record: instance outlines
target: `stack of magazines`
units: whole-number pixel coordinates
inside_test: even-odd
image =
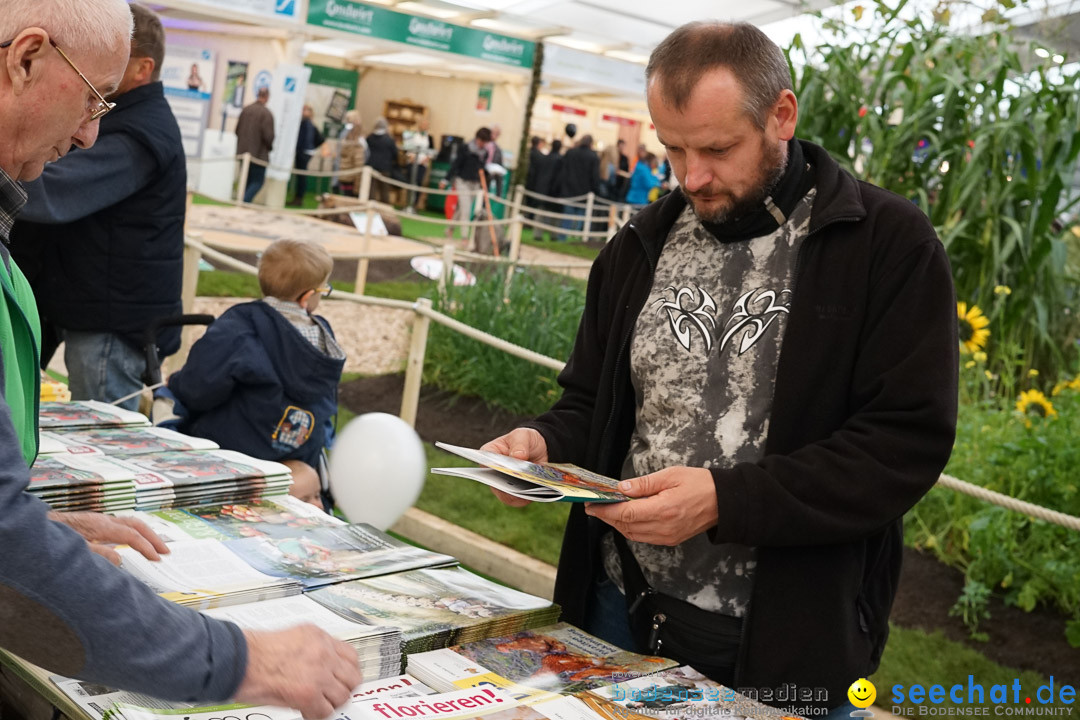
[[[300,594],[303,586],[295,579],[268,575],[253,568],[232,552],[221,541],[206,539],[169,543],[169,553],[162,556],[160,561],[151,561],[129,547],[121,546],[116,549],[121,557],[121,567],[135,576],[164,598],[181,605],[201,609],[261,601]]]
[[[645,656],[623,650],[568,624],[560,623],[552,626],[408,656],[407,672],[438,691],[489,684],[512,690],[516,696],[535,702],[549,699],[552,694],[571,694],[613,684],[627,678],[648,675],[675,667],[678,663],[661,657]]]
[[[142,455],[122,455],[108,456],[111,461],[135,473],[135,507],[139,509],[153,509],[251,499],[260,497],[287,494],[291,481],[291,473],[287,466],[275,462],[257,459],[231,450],[209,450],[200,452],[165,451]]]
[[[397,675],[401,668],[401,631],[395,627],[367,625],[351,621],[327,609],[302,594],[268,601],[204,610],[210,616],[233,622],[243,629],[276,631],[302,624],[314,624],[332,636],[349,644],[357,651],[363,678],[376,679]]]
[[[49,454],[62,453],[82,455],[91,454],[118,455],[137,455],[167,451],[211,450],[220,447],[214,442],[207,439],[189,436],[164,427],[100,427],[67,429],[60,431],[41,431],[39,454]]]
[[[66,429],[96,427],[150,426],[149,420],[142,414],[97,401],[54,402],[40,402],[39,413],[39,427],[43,430]]]
[[[50,505],[53,509],[63,511],[79,511],[83,510],[104,511],[124,510],[135,506],[135,473],[132,469],[121,466],[100,455],[71,455],[59,453],[39,456],[30,471],[30,481],[28,491]]]
[[[419,570],[333,585],[311,592],[309,597],[340,614],[364,623],[393,625],[402,629],[405,654],[411,654],[550,624],[558,618],[561,609],[549,601],[496,584],[461,568],[451,568]]]

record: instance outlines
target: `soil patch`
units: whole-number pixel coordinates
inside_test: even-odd
[[[1033,670],[1071,684],[1080,679],[1080,650],[1070,647],[1064,636],[1066,619],[1052,610],[1039,607],[1029,613],[1004,604],[999,598],[993,597],[989,604],[990,619],[980,624],[979,630],[989,635],[987,642],[970,641],[966,628],[959,618],[949,617],[948,613],[961,592],[965,581],[960,570],[941,564],[933,556],[905,547],[904,562],[897,597],[890,617],[899,626],[932,631],[939,628],[950,640],[961,642],[1000,664],[1023,670]]]
[[[465,397],[424,385],[421,392],[416,428],[422,439],[429,442],[440,441],[462,446],[477,448],[490,440],[511,430],[527,418],[515,415],[499,408],[490,408],[481,398]],[[399,415],[404,384],[404,374],[399,373],[357,379],[343,384],[339,391],[339,403],[355,413],[382,412]]]
[[[987,642],[972,641],[959,618],[950,617],[948,613],[960,594],[964,583],[962,573],[939,562],[932,556],[905,547],[903,568],[891,618],[899,626],[929,631],[940,630],[951,640],[962,643],[1000,664],[1023,670],[1033,670],[1071,684],[1080,679],[1080,651],[1069,646],[1064,637],[1065,620],[1060,614],[1041,608],[1029,613],[1005,605],[995,597],[990,602],[991,618],[979,627],[990,636]],[[514,428],[525,418],[488,406],[479,398],[458,396],[425,386],[422,390],[416,429],[425,442],[442,441],[469,447],[478,447],[489,440]],[[341,386],[340,402],[354,412],[378,412],[399,413],[404,380],[403,373],[358,379]]]

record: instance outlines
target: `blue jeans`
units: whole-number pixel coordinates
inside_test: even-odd
[[[69,376],[69,386],[73,400],[96,400],[111,402],[143,388],[141,376],[146,366],[145,356],[115,334],[64,330],[65,362]],[[138,410],[138,400],[137,396],[120,405],[125,409]]]
[[[579,220],[572,218],[563,218],[560,225],[563,229],[572,232],[581,232],[583,225],[583,220]],[[563,206],[563,214],[576,215],[584,218],[586,209],[569,205]],[[561,241],[567,241],[567,234],[561,234],[558,239]]]
[[[246,187],[244,193],[244,202],[251,203],[254,198],[262,187],[265,181],[266,167],[252,162],[249,167]]]
[[[624,595],[606,574],[602,572],[602,577],[593,582],[591,603],[582,629],[591,634],[607,642],[627,650],[638,652],[630,627],[626,601]]]

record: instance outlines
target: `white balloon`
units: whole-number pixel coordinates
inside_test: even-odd
[[[387,529],[417,500],[423,487],[427,471],[426,457],[421,440],[413,428],[400,418],[386,413],[368,413],[357,417],[348,423],[338,435],[331,449],[329,463],[330,485],[335,503],[350,521],[367,523],[381,530]]]

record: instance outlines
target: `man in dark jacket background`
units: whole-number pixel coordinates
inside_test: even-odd
[[[550,411],[483,448],[535,461],[572,462],[619,479],[630,502],[573,507],[567,524],[555,593],[566,619],[620,646],[671,656],[742,692],[802,715],[848,716],[847,687],[875,671],[884,647],[902,554],[902,516],[932,487],[950,454],[955,432],[958,354],[956,307],[947,255],[928,220],[912,202],[849,176],[821,147],[794,139],[798,109],[785,56],[765,35],[749,24],[693,23],[676,30],[654,50],[646,71],[650,112],[681,188],[640,211],[601,252],[590,273],[585,310],[571,356],[559,379],[565,393]]]
[[[41,363],[47,364],[59,338],[64,341],[66,363],[73,400],[93,399],[110,402],[139,390],[146,357],[141,349],[143,333],[156,318],[180,314],[186,186],[185,156],[178,124],[164,96],[160,75],[166,40],[160,21],[149,9],[133,3],[134,30],[130,59],[114,99],[117,107],[101,119],[98,143],[47,167],[39,179],[25,185],[29,199],[13,231],[13,256],[27,270],[48,333]],[[162,330],[156,338],[162,357],[180,348],[179,327]],[[123,406],[135,410],[138,400],[132,397]]]
[[[275,138],[274,116],[267,106],[270,95],[269,88],[263,87],[257,91],[256,100],[242,110],[236,124],[237,146],[237,155],[251,154],[253,160],[261,161],[250,163],[244,193],[244,202],[251,203],[265,182],[266,171]]]
[[[580,202],[580,197],[590,192],[595,192],[599,186],[599,157],[592,148],[593,136],[586,134],[562,158],[559,180],[560,197],[573,198]],[[582,230],[583,220],[564,218],[560,225],[571,232]],[[584,217],[586,208],[568,204],[564,204],[562,213]],[[561,235],[558,240],[565,241],[567,236]]]

